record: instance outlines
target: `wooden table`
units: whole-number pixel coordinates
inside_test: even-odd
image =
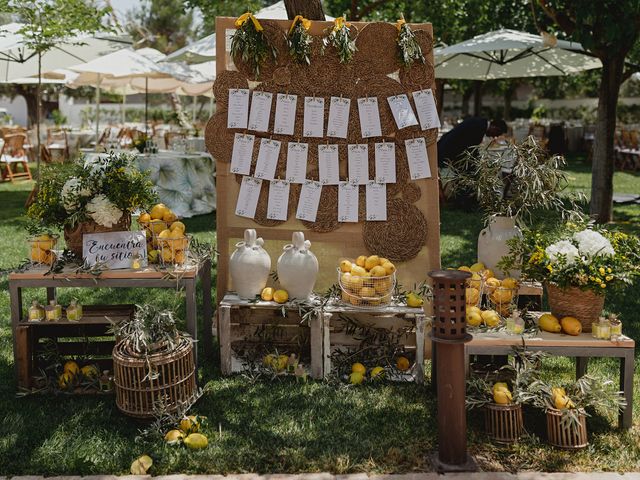
[[[617,342],[592,338],[591,333],[583,333],[578,336],[572,336],[547,332],[539,332],[536,336],[526,337],[499,332],[489,332],[475,333],[471,331],[473,339],[465,345],[465,352],[467,363],[470,355],[508,355],[513,352],[513,347],[520,347],[524,344],[528,350],[540,351],[549,353],[556,356],[576,357],[576,378],[579,378],[586,373],[589,358],[596,357],[612,357],[620,359],[620,390],[624,392],[627,406],[619,416],[619,426],[628,430],[632,425],[633,386],[635,351],[635,344],[634,340],[624,336]]]
[[[211,285],[211,260],[205,260],[199,269],[195,266],[187,267],[183,270],[172,270],[162,271],[151,268],[139,270],[114,270],[102,272],[99,276],[86,273],[63,272],[58,274],[45,275],[46,268],[34,268],[21,272],[14,272],[9,275],[9,286],[14,355],[14,367],[18,370],[16,354],[16,329],[26,322],[26,313],[23,307],[22,293],[25,288],[46,288],[48,301],[55,298],[57,288],[75,287],[88,288],[184,288],[186,300],[186,330],[197,341],[197,311],[196,282],[200,278],[203,297],[203,315],[205,352],[210,353],[212,348],[212,334],[211,330],[212,314]]]

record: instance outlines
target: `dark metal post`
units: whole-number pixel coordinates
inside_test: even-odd
[[[467,454],[465,391],[465,369],[464,344],[473,338],[466,330],[466,280],[471,273],[454,270],[440,270],[428,273],[433,280],[434,306],[433,326],[431,334],[433,342],[437,344],[436,353],[437,385],[438,453],[433,460],[437,470],[443,472],[476,470],[475,461]]]

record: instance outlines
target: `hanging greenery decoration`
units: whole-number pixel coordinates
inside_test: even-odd
[[[232,37],[231,44],[231,55],[234,60],[238,59],[251,67],[258,79],[260,72],[260,67],[270,58],[275,59],[277,55],[276,50],[268,42],[264,34],[262,26],[256,17],[250,12],[247,12],[236,19],[235,24],[236,30]]]
[[[396,28],[398,29],[397,44],[399,48],[399,55],[400,63],[405,67],[409,67],[416,61],[423,63],[425,63],[425,57],[413,31],[406,22],[403,15],[401,13],[401,17],[396,24]]]
[[[312,36],[308,32],[311,26],[311,21],[305,18],[301,15],[297,15],[293,20],[287,36],[287,42],[289,49],[289,53],[296,62],[310,64],[311,45],[313,40]]]
[[[344,16],[334,19],[334,26],[326,30],[327,35],[323,39],[323,54],[325,48],[332,46],[336,48],[341,63],[347,63],[351,61],[357,49],[355,44],[355,40],[351,38],[351,23],[347,22]]]

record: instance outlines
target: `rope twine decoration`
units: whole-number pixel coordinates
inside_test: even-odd
[[[226,70],[217,75],[213,87],[213,92],[216,103],[217,110],[226,110],[228,106],[228,93],[230,89],[245,89],[249,88],[246,77],[241,73],[237,71],[232,71]]]
[[[428,88],[432,88],[435,78],[435,73],[433,65],[426,59],[424,63],[414,62],[411,66],[399,68],[399,81],[406,91],[415,91]]]
[[[416,257],[427,240],[427,222],[421,211],[414,205],[402,199],[395,198],[387,201],[387,222],[375,222],[365,221],[363,228],[363,240],[367,249],[371,252],[397,262],[406,261]]]
[[[227,112],[224,110],[219,110],[209,120],[205,128],[205,142],[207,150],[214,158],[224,163],[230,163],[233,149],[234,139],[234,134],[240,130],[227,128]]]
[[[400,190],[403,200],[410,203],[415,203],[419,201],[422,195],[420,187],[414,182],[409,182],[401,186]]]
[[[354,57],[354,61],[357,71],[360,72],[360,76],[385,75],[392,73],[398,69],[397,44],[396,42],[398,31],[395,25],[387,22],[377,22],[369,24],[363,28],[356,38],[356,44],[357,50]]]
[[[271,83],[279,88],[286,88],[291,86],[292,79],[291,70],[289,66],[280,66],[274,70],[271,81]],[[276,93],[282,93],[281,91]]]

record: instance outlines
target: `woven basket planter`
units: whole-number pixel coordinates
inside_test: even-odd
[[[555,409],[547,409],[546,413],[548,442],[552,445],[559,448],[575,450],[585,448],[588,444],[587,436],[586,415],[579,411],[579,427],[574,429],[562,424],[562,411]]]
[[[496,442],[503,443],[514,443],[519,439],[524,430],[521,404],[501,405],[493,403],[488,403],[485,409],[485,429],[488,436]]]
[[[73,228],[65,227],[64,232],[64,236],[67,247],[71,252],[79,258],[82,258],[83,250],[83,235],[86,234],[100,233],[122,231],[127,231],[130,229],[131,221],[131,215],[126,213],[119,222],[111,227],[105,227],[100,225],[93,221],[83,222],[78,224]]]
[[[602,312],[604,306],[605,296],[596,294],[590,290],[582,290],[575,287],[561,288],[555,285],[547,283],[546,286],[551,313],[559,319],[566,316],[572,316],[579,320],[582,326],[582,332],[591,332],[591,327],[592,323],[598,320]]]
[[[146,357],[133,351],[128,342],[118,342],[113,351],[114,379],[116,395],[116,404],[123,413],[138,418],[153,418],[154,410],[161,403],[168,412],[176,412],[180,406],[185,407],[197,399],[196,372],[193,351],[193,341],[189,338],[181,338],[174,350],[159,349],[156,353],[152,353]],[[152,377],[148,375],[150,370],[154,373]]]

